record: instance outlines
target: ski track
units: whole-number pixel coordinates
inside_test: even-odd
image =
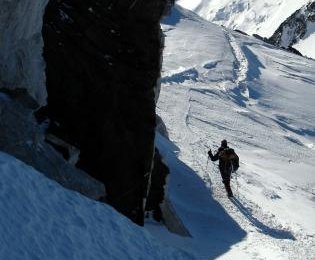
[[[232,180],[232,188],[235,194],[235,199],[231,200],[227,198],[217,166],[208,160],[207,167],[204,167],[207,159],[206,153],[208,147],[213,147],[213,143],[207,143],[208,138],[208,133],[202,133],[200,128],[194,133],[194,126],[190,124],[190,120],[200,120],[200,122],[211,124],[210,122],[204,122],[195,115],[192,111],[195,105],[203,106],[207,105],[194,99],[194,93],[200,91],[185,85],[185,80],[181,81],[178,77],[180,75],[185,75],[186,79],[192,81],[198,80],[198,77],[187,77],[187,72],[196,71],[193,67],[182,73],[168,76],[167,79],[175,79],[182,84],[175,87],[170,85],[165,85],[164,88],[175,88],[167,93],[171,96],[176,96],[176,87],[180,92],[185,91],[185,100],[173,99],[176,104],[164,109],[172,109],[173,112],[168,111],[168,114],[174,116],[171,124],[173,127],[172,131],[176,132],[177,140],[185,139],[189,141],[187,147],[183,147],[183,143],[178,157],[195,170],[203,179],[206,185],[211,191],[215,200],[219,202],[230,216],[247,232],[250,242],[243,244],[243,248],[237,248],[252,257],[250,259],[268,259],[267,257],[263,257],[256,252],[257,247],[254,245],[261,244],[268,245],[270,249],[278,253],[280,259],[296,259],[297,255],[301,259],[312,259],[311,250],[307,249],[315,246],[313,236],[304,234],[296,229],[293,231],[287,226],[281,226],[273,214],[266,212],[258,205],[246,198],[238,188],[239,184],[243,187],[247,185],[258,185],[245,178],[249,177],[243,173],[239,174],[238,178]],[[235,57],[234,66],[234,78],[233,82],[228,81],[222,71],[223,80],[210,88],[218,89],[221,94],[230,90],[228,89],[231,84],[238,88],[241,96],[251,105],[250,92],[247,86],[247,79],[249,62],[232,33],[224,28],[224,33],[233,53]],[[237,113],[237,116],[233,119],[232,123],[231,132],[235,129],[242,130],[238,124],[240,113]],[[265,188],[266,194],[271,198],[277,198],[277,195]],[[289,151],[293,158],[297,159],[299,151]],[[211,69],[213,66],[204,66],[202,67]],[[269,141],[266,132],[266,143],[270,142]],[[182,111],[186,111],[183,117]],[[183,123],[176,127],[179,122]],[[182,121],[177,119],[182,117]]]

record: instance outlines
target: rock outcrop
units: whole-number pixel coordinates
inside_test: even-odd
[[[315,26],[315,2],[312,2],[298,10],[285,20],[271,37],[268,41],[269,42],[277,46],[289,49],[295,44],[305,37],[309,33],[315,33],[309,30],[315,30],[310,28]]]
[[[166,164],[164,163],[162,158],[158,150],[159,149],[155,149],[154,164],[153,170],[152,172],[149,192],[146,205],[146,211],[152,211],[154,219],[159,222],[163,220],[162,212],[160,207],[164,200],[165,196],[165,189],[167,177],[169,173],[169,170]]]
[[[155,92],[158,88],[162,60],[163,38],[159,22],[172,3],[168,0],[55,0],[50,0],[44,18],[43,36],[45,44],[44,57],[47,65],[46,70],[48,98],[48,106],[45,112],[52,122],[49,131],[59,138],[77,147],[81,151],[77,166],[105,184],[107,193],[107,202],[138,224],[143,224],[144,202],[148,192],[148,184],[151,176],[154,153],[154,141],[156,120],[155,109]]]
[[[0,21],[0,88],[14,89],[19,88],[27,89],[28,93],[41,105],[45,104],[47,95],[45,84],[44,61],[42,56],[43,42],[41,33],[44,10],[48,0],[9,0],[1,0]]]
[[[30,97],[25,89],[7,90],[9,89],[0,89],[0,150],[16,157],[41,172],[47,177],[54,180],[66,188],[77,191],[86,196],[92,199],[98,199],[105,196],[105,192],[104,185],[91,177],[83,171],[76,168],[63,159],[64,158],[48,144],[46,143],[43,129],[37,123],[33,115],[33,110],[37,107],[37,103],[34,99]]]

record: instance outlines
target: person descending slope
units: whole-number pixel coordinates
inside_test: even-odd
[[[209,158],[210,156],[211,161],[215,161],[219,160],[219,168],[224,185],[227,192],[228,197],[233,197],[233,193],[230,186],[230,181],[232,172],[236,172],[239,167],[239,158],[238,156],[232,148],[229,148],[226,140],[222,140],[221,142],[221,146],[218,150],[215,155],[213,155],[211,149],[208,152]]]

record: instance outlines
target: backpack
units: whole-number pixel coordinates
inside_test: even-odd
[[[224,148],[219,154],[219,158],[226,168],[228,167],[229,169],[231,166],[231,171],[234,172],[236,172],[239,167],[239,158],[237,154],[235,153],[234,149],[227,147],[228,148]]]

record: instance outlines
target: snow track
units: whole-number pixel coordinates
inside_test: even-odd
[[[247,240],[250,242],[236,248],[242,251],[250,259],[270,259],[269,257],[260,255],[257,251],[257,244],[263,244],[264,246],[269,248],[273,255],[277,254],[277,257],[272,259],[293,259],[312,259],[313,253],[311,249],[315,245],[313,235],[307,235],[300,231],[292,231],[289,226],[284,226],[279,223],[275,215],[269,212],[267,212],[260,206],[249,200],[241,193],[243,193],[240,187],[243,189],[245,185],[242,173],[238,173],[238,178],[234,175],[231,186],[234,191],[234,198],[230,199],[227,196],[217,169],[213,168],[212,169],[213,174],[208,178],[203,179],[208,182],[209,182],[213,196],[224,208],[231,217],[245,230],[248,235]],[[221,259],[230,259],[224,257]]]
[[[250,95],[247,85],[248,62],[240,47],[237,43],[231,31],[224,29],[225,34],[231,46],[233,53],[235,57],[234,67],[235,75],[235,81],[234,81],[239,89],[240,89],[240,93],[249,101]]]
[[[176,13],[180,17],[177,25],[165,25],[166,47],[164,58],[164,78],[157,109],[167,128],[170,140],[176,145],[176,149],[161,146],[162,153],[169,155],[172,149],[176,157],[168,160],[172,172],[170,189],[171,199],[175,209],[192,235],[191,249],[200,254],[200,259],[311,259],[315,254],[315,226],[312,219],[315,215],[314,192],[315,179],[314,172],[315,151],[311,144],[315,144],[314,113],[314,102],[315,90],[313,86],[315,63],[279,50],[257,40],[195,18],[195,15],[179,8]],[[226,139],[240,156],[241,164],[237,178],[232,179],[232,187],[236,199],[228,200],[216,164],[207,161],[207,152],[209,148],[215,150],[222,139]],[[188,246],[186,240],[184,247]]]

